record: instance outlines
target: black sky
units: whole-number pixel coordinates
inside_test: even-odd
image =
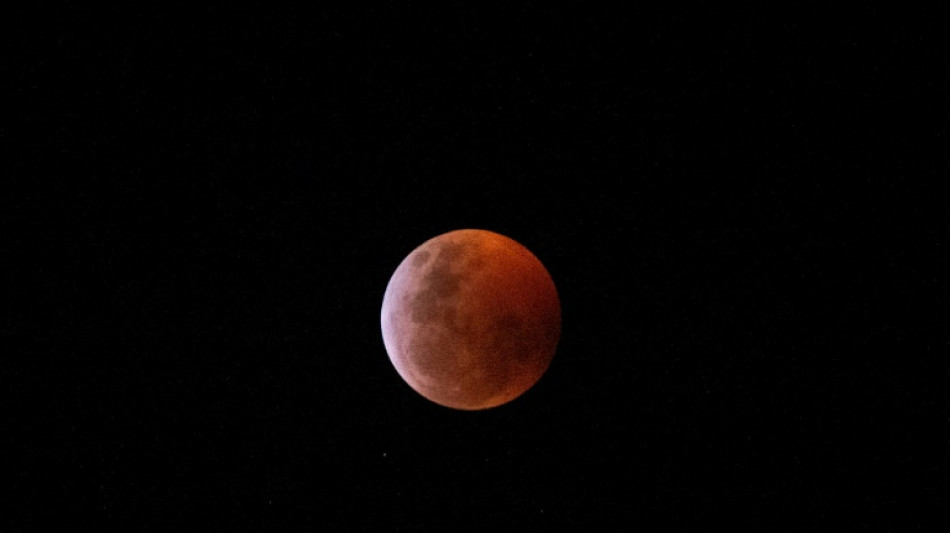
[[[945,273],[931,265],[945,254],[947,224],[934,216],[945,202],[929,189],[946,171],[947,121],[935,110],[946,97],[935,56],[936,16],[884,7],[837,15],[819,7],[649,8],[610,12],[580,3],[361,7],[344,8],[121,8],[13,14],[4,38],[2,142],[10,151],[1,199],[7,316],[0,324],[5,343],[4,438],[12,443],[4,531],[39,531],[52,521],[120,531],[213,530],[389,530],[515,528],[697,529],[720,525],[742,530],[811,530],[843,526],[924,527],[947,502],[947,470],[933,459],[947,454],[946,366],[928,367],[946,350]],[[386,356],[379,329],[379,310],[387,279],[405,255],[431,236],[467,226],[500,232],[523,243],[548,266],[563,301],[563,336],[551,367],[536,387],[511,404],[481,413],[456,412],[427,402],[402,383]]]

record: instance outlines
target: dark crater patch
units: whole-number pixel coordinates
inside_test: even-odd
[[[450,325],[454,322],[455,314],[455,305],[447,302],[452,300],[460,290],[462,280],[467,276],[452,271],[452,266],[464,253],[464,245],[447,243],[441,245],[430,271],[423,276],[423,284],[425,288],[414,295],[410,307],[412,321],[418,323],[430,322],[442,315],[446,324]]]
[[[532,326],[513,313],[503,313],[493,320],[493,326],[490,332],[488,348],[504,360],[513,359],[525,363],[534,359],[537,355],[540,347],[536,341],[537,335],[531,330]]]
[[[411,264],[414,268],[418,268],[424,265],[431,257],[431,252],[423,250],[416,253],[412,260]]]

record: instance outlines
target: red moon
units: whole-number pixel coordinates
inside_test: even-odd
[[[420,245],[401,262],[388,283],[382,303],[381,322],[383,340],[392,364],[406,383],[422,396],[440,405],[461,410],[482,410],[508,403],[532,387],[549,367],[561,334],[561,308],[556,288],[546,268],[528,249],[510,238],[487,230],[461,229],[436,236]]]

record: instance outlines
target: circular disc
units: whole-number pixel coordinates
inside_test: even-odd
[[[414,390],[431,401],[452,408],[470,410],[486,409],[507,403],[533,386],[548,368],[560,336],[561,312],[556,288],[547,270],[533,254],[518,242],[497,233],[475,229],[462,229],[439,235],[421,244],[401,262],[387,285],[381,311],[381,327],[385,347],[397,372]]]

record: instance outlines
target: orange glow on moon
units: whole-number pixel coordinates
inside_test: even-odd
[[[440,405],[463,410],[487,409],[507,403],[521,395],[535,384],[548,368],[560,337],[561,309],[555,285],[543,264],[526,247],[507,237],[487,230],[461,229],[436,236],[413,250],[399,265],[387,285],[381,311],[381,326],[384,343],[392,364],[406,383],[424,397]]]

